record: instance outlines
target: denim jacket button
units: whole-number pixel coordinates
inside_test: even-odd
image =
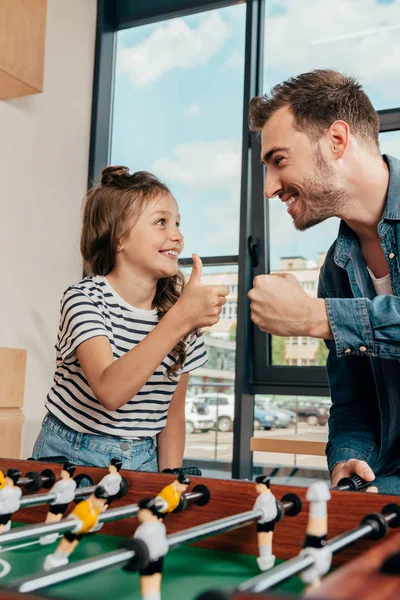
[[[366,352],[367,350],[367,348],[366,347],[362,345],[362,346],[359,347],[359,351],[362,352]]]
[[[344,351],[345,354],[348,354],[352,351],[351,350],[350,348],[346,348]]]
[[[396,256],[395,255],[392,251],[389,255],[389,259],[392,259]]]

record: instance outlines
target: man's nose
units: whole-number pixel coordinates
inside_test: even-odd
[[[265,177],[264,188],[264,194],[266,198],[272,198],[278,195],[282,189],[282,185],[278,176],[273,174],[272,170],[267,169]]]

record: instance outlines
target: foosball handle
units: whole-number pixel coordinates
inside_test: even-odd
[[[342,478],[334,489],[347,486],[349,491],[363,491],[369,487],[371,483],[364,480],[359,476],[355,474],[355,475],[350,476]]]
[[[167,474],[171,474],[178,475],[180,471],[181,472],[188,476],[202,476],[202,472],[201,471],[197,466],[193,465],[188,465],[190,466],[183,466],[185,467],[171,469],[167,468],[162,471],[162,473]]]

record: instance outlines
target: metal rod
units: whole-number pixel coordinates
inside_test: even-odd
[[[235,588],[234,592],[245,592],[250,591],[255,593],[260,592],[288,579],[314,564],[314,558],[311,556],[298,556],[283,563],[272,569],[267,574],[263,573],[247,581]],[[266,584],[267,575],[269,575],[268,580]]]
[[[20,503],[20,509],[25,508],[33,506],[36,506],[53,502],[56,498],[56,494],[52,492],[40,494],[34,495],[28,495],[21,498]],[[75,499],[84,497],[89,495],[94,492],[97,486],[92,486],[88,487],[78,488],[75,493]]]
[[[229,531],[233,529],[238,528],[259,520],[265,514],[260,510],[253,510],[242,513],[200,525],[169,535],[168,540],[169,549],[172,549],[182,544],[189,542],[200,541],[201,539],[215,535],[223,531]]]
[[[134,551],[118,550],[104,555],[100,557],[91,558],[58,568],[49,574],[42,574],[35,576],[29,576],[16,581],[8,587],[25,593],[39,590],[51,585],[75,578],[85,574],[96,572],[103,568],[113,565],[122,565],[130,560],[135,555]],[[246,525],[247,524],[256,521],[263,516],[262,510],[254,510],[228,517],[172,534],[167,536],[169,550],[187,542],[193,542],[218,533]]]
[[[267,573],[263,573],[237,586],[232,592],[252,592],[256,593],[264,591],[284,581],[290,577],[299,573],[314,564],[315,560],[313,556],[301,556],[299,555],[272,569]],[[366,523],[352,530],[343,533],[333,538],[327,542],[327,546],[331,549],[334,554],[357,541],[366,537],[373,531],[373,527]],[[383,516],[388,523],[396,518],[396,513],[390,513]]]
[[[28,485],[32,482],[32,479],[27,477],[20,477],[17,482],[18,487],[19,486],[23,486]]]
[[[56,533],[64,533],[73,530],[76,526],[76,522],[67,517],[62,519],[58,523],[46,524],[45,523],[29,525],[16,528],[9,532],[0,535],[0,546],[7,544],[35,539],[47,534]],[[98,520],[99,523],[104,523],[115,520],[136,516],[139,509],[138,503],[128,505],[111,509],[99,515]],[[190,492],[185,494],[186,499],[191,503],[203,496],[203,492]],[[160,507],[164,502],[160,499]]]
[[[67,565],[51,572],[45,573],[36,578],[22,580],[18,583],[16,589],[14,585],[10,586],[22,593],[28,593],[84,575],[103,568],[122,564],[134,557],[134,551],[130,550],[116,550],[96,559],[96,569],[93,569],[93,563],[94,559],[86,559],[71,565]]]

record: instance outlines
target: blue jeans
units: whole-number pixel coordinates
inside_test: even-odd
[[[108,467],[112,458],[122,459],[122,469],[158,472],[157,452],[155,438],[147,437],[140,440],[128,440],[111,436],[80,433],[69,428],[48,412],[43,421],[41,431],[35,443],[32,455],[34,459],[56,456],[64,456],[71,462],[78,465],[101,467]]]
[[[400,474],[390,474],[392,475],[380,476],[378,475],[375,480],[370,485],[375,486],[378,488],[378,492],[384,494],[400,495]]]

